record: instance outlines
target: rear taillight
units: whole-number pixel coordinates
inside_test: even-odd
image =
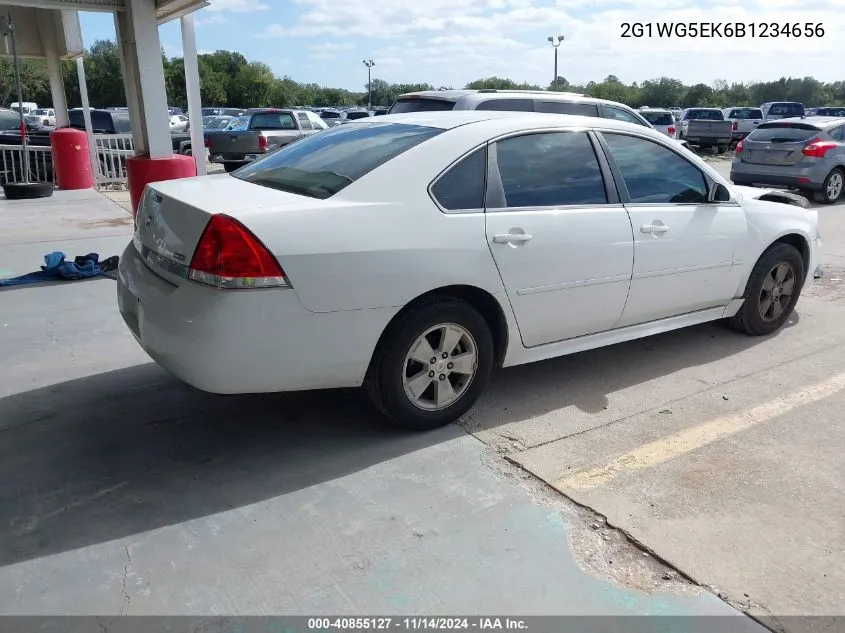
[[[670,126],[667,131],[670,136],[674,136],[676,132],[676,131],[675,127]]]
[[[805,156],[822,158],[825,156],[826,152],[837,148],[837,144],[829,141],[824,141],[815,137],[803,148],[802,152]]]
[[[267,150],[268,145],[266,137],[260,134],[259,133],[258,139],[258,143],[259,151],[263,152]]]
[[[738,122],[734,121],[733,123],[732,121],[732,131],[736,132],[738,128]]]
[[[226,215],[219,214],[212,217],[202,234],[191,261],[188,277],[197,282],[223,289],[242,289],[284,287],[290,286],[283,270],[270,251],[257,237],[238,221]]]
[[[744,140],[740,140],[737,144],[735,148],[735,155],[739,154],[743,151],[744,145]]]

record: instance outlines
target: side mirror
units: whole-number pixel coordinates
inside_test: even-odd
[[[731,200],[731,196],[730,192],[726,186],[720,183],[714,183],[710,190],[710,193],[708,197],[708,201],[717,203],[720,202],[727,202]]]

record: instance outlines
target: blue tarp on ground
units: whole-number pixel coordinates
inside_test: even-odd
[[[110,265],[100,265],[98,253],[92,253],[74,258],[72,261],[67,261],[64,252],[53,252],[44,256],[45,265],[40,270],[13,278],[0,280],[0,286],[12,286],[58,280],[76,280],[94,277],[114,268],[116,263],[116,256],[105,261]]]

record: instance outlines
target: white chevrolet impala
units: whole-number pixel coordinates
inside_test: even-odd
[[[280,149],[231,174],[155,183],[147,188],[136,218],[136,231],[119,264],[118,307],[135,338],[156,362],[197,389],[224,394],[365,386],[376,407],[398,424],[423,430],[451,422],[467,411],[481,394],[492,368],[533,362],[722,318],[749,335],[768,335],[783,326],[817,265],[820,249],[817,213],[795,196],[732,186],[696,156],[658,132],[618,121],[551,114],[471,111],[393,115],[338,126]]]

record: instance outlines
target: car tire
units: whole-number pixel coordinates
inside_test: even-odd
[[[774,333],[782,327],[792,313],[800,295],[805,278],[805,270],[803,258],[795,247],[784,243],[775,243],[766,250],[756,263],[747,282],[742,305],[738,312],[727,321],[732,328],[753,336],[764,336]]]
[[[2,185],[3,191],[6,199],[11,200],[39,199],[53,196],[54,186],[52,183],[33,183],[9,182]]]
[[[827,204],[833,204],[842,198],[843,190],[845,190],[845,173],[841,168],[837,167],[830,172],[825,179],[820,190],[814,192],[813,196],[815,201]]]
[[[455,298],[436,297],[414,307],[392,324],[379,343],[367,373],[365,387],[370,400],[391,422],[400,427],[419,431],[435,429],[455,421],[472,407],[484,389],[493,366],[495,350],[490,328],[483,316],[467,302]],[[447,386],[442,404],[437,403],[442,384]],[[454,368],[461,363],[450,359],[461,358],[467,364],[458,371]],[[420,362],[411,357],[422,353],[427,357]],[[449,338],[446,346],[452,349],[444,350],[443,345],[447,330]],[[419,351],[426,344],[429,351]]]
[[[243,165],[239,163],[223,163],[223,166],[226,173],[230,173],[238,169]]]
[[[730,146],[728,145],[722,145],[717,147],[717,154],[722,155],[724,155],[728,151]]]

